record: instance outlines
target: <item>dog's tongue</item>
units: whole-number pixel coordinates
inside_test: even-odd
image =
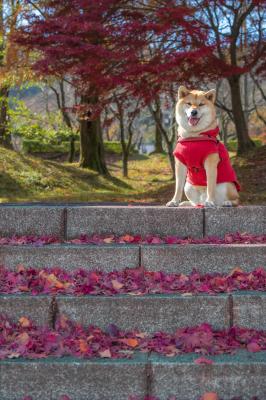
[[[198,121],[199,123],[200,118],[193,117],[189,117],[188,122],[189,120],[189,124],[193,126],[197,125]]]

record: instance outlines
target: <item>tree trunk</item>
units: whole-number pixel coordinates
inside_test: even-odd
[[[173,150],[172,146],[168,147],[168,155],[171,167],[172,175],[172,179],[175,179],[175,158],[173,154]]]
[[[73,136],[71,136],[70,139],[69,155],[68,160],[70,163],[73,163],[75,155],[75,137]]]
[[[162,142],[163,140],[162,135],[157,123],[155,123],[155,148],[154,153],[163,153],[163,147]]]
[[[167,152],[171,168],[172,172],[172,179],[175,179],[175,161],[173,153],[173,141],[170,139],[169,138],[166,131],[163,126],[160,118],[158,118],[158,113],[151,108],[153,107],[150,107],[150,110],[151,114],[153,117],[156,125],[160,131],[160,133],[165,142],[167,148]]]
[[[90,113],[85,120],[85,118],[80,120],[80,160],[79,165],[83,168],[89,168],[98,172],[103,175],[109,175],[109,173],[105,162],[104,155],[104,148],[103,144],[101,126],[100,117],[93,119],[91,118]]]
[[[228,79],[230,87],[231,92],[232,110],[238,141],[238,146],[237,153],[238,155],[246,153],[250,149],[254,148],[255,144],[250,138],[248,134],[248,130],[244,112],[243,109],[241,99],[240,80],[239,76],[234,76]]]
[[[128,177],[128,154],[127,152],[123,152],[122,158],[123,172],[123,177]]]
[[[11,140],[10,135],[7,134],[8,114],[7,116],[8,106],[8,102],[9,88],[7,87],[2,87],[0,90],[0,143],[6,147],[10,147],[11,143]]]

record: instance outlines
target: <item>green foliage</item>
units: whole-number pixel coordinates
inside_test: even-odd
[[[227,142],[227,147],[228,151],[232,151],[233,152],[237,151],[237,141],[236,139],[232,139]],[[256,146],[257,147],[261,147],[263,143],[262,142],[259,138],[256,138],[252,137],[252,139],[254,142]]]
[[[60,144],[56,144],[47,142],[43,142],[38,139],[23,139],[23,152],[26,153],[67,153],[69,150],[69,142],[64,141]]]
[[[23,139],[23,151],[26,153],[32,153],[30,154],[39,153],[69,153],[69,141],[61,141],[61,143],[55,143],[52,141],[45,142],[41,140],[35,136],[35,138],[27,138],[27,137]],[[106,153],[111,154],[122,155],[122,150],[121,143],[117,141],[105,141],[104,146]],[[79,140],[75,140],[75,150],[79,152],[80,144]],[[135,152],[133,149],[131,153]]]
[[[17,135],[23,138],[23,148],[25,152],[39,152],[54,151],[65,152],[68,144],[63,144],[63,142],[68,142],[73,133],[71,129],[70,129],[63,123],[60,111],[47,114],[44,115],[31,112],[27,107],[23,101],[13,97],[10,102],[9,115],[9,124],[8,129],[11,134]]]
[[[110,154],[114,154],[121,155],[122,153],[122,146],[120,142],[118,141],[104,141],[104,147],[106,152]],[[132,154],[138,152],[132,148],[131,147],[130,153]]]
[[[105,151],[110,154],[122,154],[122,150],[121,143],[118,141],[105,141],[104,144]]]

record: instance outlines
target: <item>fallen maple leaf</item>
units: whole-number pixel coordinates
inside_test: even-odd
[[[121,237],[120,238],[121,241],[127,242],[129,243],[134,241],[134,236],[132,236],[128,234],[126,235],[125,235]]]
[[[22,332],[24,333],[19,334],[16,339],[16,341],[20,344],[25,345],[27,342],[28,344],[28,342],[30,338],[29,334],[26,332]]]
[[[79,339],[79,348],[81,353],[87,353],[87,352],[89,348],[87,341],[83,339]]]
[[[229,274],[229,276],[231,276],[235,274],[236,273],[243,273],[243,270],[239,267],[235,267],[234,270],[233,268]]]
[[[121,283],[116,280],[112,280],[111,283],[112,281],[112,285],[114,289],[119,290],[124,287],[124,284]]]
[[[24,265],[20,264],[18,264],[16,268],[18,273],[26,271],[25,270],[25,269]]]
[[[209,393],[205,393],[202,398],[202,400],[219,400],[218,397],[217,393],[213,392],[207,392]]]
[[[114,235],[113,236],[107,237],[103,239],[103,242],[106,243],[113,243],[115,238]]]
[[[125,339],[121,339],[120,342],[127,344],[129,346],[134,348],[138,346],[139,343],[137,339],[131,338],[127,339],[126,337]]]
[[[112,355],[109,349],[105,349],[107,350],[101,351],[99,353],[100,357],[103,358],[111,358],[112,356]]]
[[[256,342],[252,342],[247,345],[247,350],[250,352],[257,352],[261,351],[261,347]]]
[[[199,358],[194,361],[195,364],[211,364],[209,365],[213,364],[213,360],[212,360],[202,357]]]
[[[29,319],[25,317],[21,317],[19,320],[20,325],[24,328],[30,327],[31,325],[31,323]]]

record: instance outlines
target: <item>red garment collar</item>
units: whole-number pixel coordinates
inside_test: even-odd
[[[178,138],[178,143],[190,142],[205,141],[212,141],[216,143],[217,143],[220,141],[216,138],[219,133],[219,127],[215,127],[217,128],[211,130],[200,133],[199,136],[193,137],[182,138]]]
[[[217,126],[216,128],[211,130],[200,133],[200,135],[215,137],[214,138],[219,134],[219,127]]]

